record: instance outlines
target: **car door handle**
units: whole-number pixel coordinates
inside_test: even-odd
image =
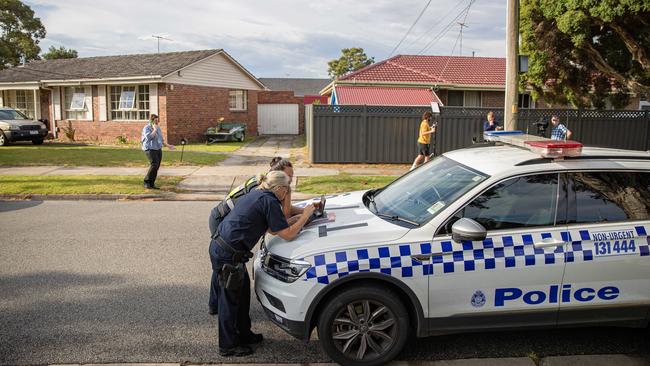
[[[411,258],[416,261],[420,262],[424,262],[429,260],[432,256],[432,254],[417,254],[415,255],[411,255]]]
[[[552,238],[546,238],[539,242],[535,242],[534,245],[535,248],[540,248],[557,247],[565,244],[565,241]]]

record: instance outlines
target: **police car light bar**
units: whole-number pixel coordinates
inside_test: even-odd
[[[525,148],[546,158],[559,158],[567,156],[580,156],[583,145],[575,141],[559,141],[533,135],[525,134],[521,131],[515,130],[513,131],[491,131],[483,133],[486,141],[491,141],[504,143]]]
[[[546,141],[527,141],[525,144],[529,146],[531,151],[540,155],[545,158],[572,157],[581,155],[583,145],[578,142],[567,140],[569,141],[554,141],[550,142]]]

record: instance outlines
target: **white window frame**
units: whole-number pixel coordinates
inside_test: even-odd
[[[247,111],[247,90],[229,90],[229,111]]]
[[[128,87],[123,86],[120,93],[120,97],[118,107],[118,111],[131,111],[135,109],[137,87],[130,86]],[[124,90],[127,88],[133,88],[133,90]]]
[[[67,86],[63,88],[62,96],[64,109],[63,118],[65,120],[83,120],[85,121],[92,120],[92,116],[85,100],[87,97],[92,95],[92,88],[89,86]],[[81,108],[75,107],[73,109],[73,102],[77,96],[83,95],[83,104]]]
[[[151,108],[150,103],[151,89],[149,84],[133,84],[129,85],[108,85],[106,93],[108,113],[108,120],[115,121],[139,121],[148,120]],[[123,98],[125,90],[129,92],[133,91],[134,95],[132,103],[130,104],[131,108],[121,108],[124,107],[129,107],[129,105],[123,105]]]
[[[84,110],[85,108],[85,91],[81,93],[75,92],[74,91],[72,98],[70,102],[69,110]]]
[[[34,98],[34,94],[33,90],[4,90],[3,106],[12,108],[21,112],[30,118],[35,119],[36,117],[36,106]],[[19,95],[20,93],[21,105],[19,105]]]

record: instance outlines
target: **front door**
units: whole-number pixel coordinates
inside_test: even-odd
[[[439,331],[447,331],[468,329],[510,327],[529,325],[555,325],[559,305],[559,295],[564,267],[563,246],[567,238],[564,222],[566,194],[566,185],[557,172],[522,176],[505,179],[473,199],[468,204],[449,219],[438,231],[432,243],[433,254],[432,261],[433,273],[429,278],[429,305],[430,327]],[[450,237],[452,223],[463,217],[475,220],[487,228],[487,237],[484,241],[456,243]]]
[[[569,173],[569,200],[568,221],[572,243],[567,244],[565,251],[567,256],[560,310],[559,324],[572,324],[613,321],[644,322],[650,308],[650,260],[648,232],[650,228],[650,172],[581,172]]]

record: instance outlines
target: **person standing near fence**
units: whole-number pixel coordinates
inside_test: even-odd
[[[487,115],[487,119],[484,123],[483,126],[483,130],[485,131],[489,131],[502,130],[503,128],[496,123],[495,120],[494,113],[493,111],[489,111]]]
[[[425,164],[429,159],[430,153],[430,149],[429,145],[431,140],[431,135],[436,132],[436,127],[429,125],[432,117],[432,112],[427,111],[423,114],[421,123],[419,128],[418,147],[419,152],[412,165],[411,170],[415,169],[418,166],[424,162]]]
[[[566,140],[571,138],[572,132],[563,124],[559,122],[559,117],[556,115],[552,115],[551,121],[553,128],[551,132],[551,140]]]

